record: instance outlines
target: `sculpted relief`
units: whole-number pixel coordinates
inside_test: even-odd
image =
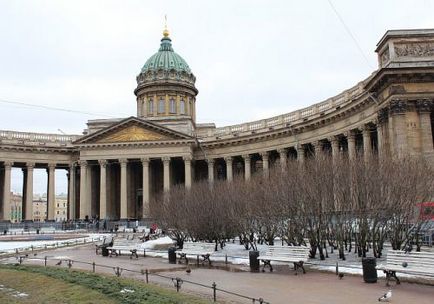
[[[382,65],[383,65],[388,61],[390,57],[389,55],[389,51],[387,48],[382,54],[381,52],[380,59]]]
[[[423,57],[434,56],[434,42],[423,42],[425,43],[420,42],[420,43],[397,44],[395,46],[395,52],[397,57]]]
[[[163,135],[153,131],[147,130],[141,127],[133,125],[125,128],[117,132],[108,135],[97,141],[99,143],[107,143],[124,142],[147,141],[152,141],[168,139],[167,137]]]

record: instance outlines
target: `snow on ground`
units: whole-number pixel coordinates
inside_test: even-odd
[[[28,294],[21,292],[12,288],[7,287],[1,284],[0,285],[0,292],[6,293],[11,295],[16,298],[24,298],[28,297]]]
[[[70,243],[78,241],[83,241],[84,238],[87,241],[91,241],[92,239],[96,239],[104,236],[104,234],[87,234],[86,233],[87,237],[83,237],[67,239],[60,240],[34,241],[30,240],[26,241],[0,241],[0,253],[4,253],[15,252],[16,249],[28,248],[32,246],[37,247],[42,247],[46,245],[53,245],[57,243],[60,244],[69,242]]]
[[[329,258],[323,261],[317,259],[310,259],[307,264],[310,268],[323,271],[336,272],[336,261],[339,265],[339,272],[347,274],[363,275],[361,258],[353,253],[346,253],[346,262],[338,259],[336,253],[329,252]],[[228,242],[222,250],[218,245],[218,251],[212,254],[211,261],[220,262],[226,262],[238,265],[249,265],[249,251],[242,246],[236,240],[234,243]],[[160,249],[165,247],[168,248],[175,246],[175,241],[166,236],[154,240],[150,240],[141,244],[140,249],[145,251],[147,256],[155,257],[168,258],[168,249]],[[14,252],[16,248],[23,248],[32,246],[41,246],[64,242],[74,242],[84,238],[73,238],[71,239],[58,241],[54,240],[46,241],[22,241],[0,242],[0,252]],[[108,234],[89,234],[86,239],[89,241],[93,239],[102,238]],[[264,253],[268,246],[266,245],[257,245],[259,253]],[[387,250],[385,250],[383,257],[377,261],[378,264],[384,262],[387,254]],[[273,262],[273,265],[287,265],[287,263]],[[59,259],[70,259],[66,256],[55,256]],[[382,271],[378,271],[378,277],[385,277]],[[412,277],[416,277],[402,273],[401,276]]]

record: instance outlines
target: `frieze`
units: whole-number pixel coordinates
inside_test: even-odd
[[[397,57],[423,57],[434,56],[434,42],[419,42],[417,43],[395,44],[395,53]]]

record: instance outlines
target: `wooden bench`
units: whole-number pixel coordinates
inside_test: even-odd
[[[105,236],[103,240],[100,242],[95,243],[96,249],[96,254],[98,255],[99,250],[105,247],[106,247],[110,246],[113,242],[113,236],[109,235],[110,236]]]
[[[140,249],[139,247],[142,242],[140,240],[136,239],[131,240],[124,238],[115,238],[112,246],[106,248],[110,251],[110,258],[114,253],[115,255],[116,256],[121,255],[122,250],[123,251],[128,251],[131,253],[130,258],[131,260],[134,255],[137,259],[138,257],[137,250]]]
[[[272,273],[273,268],[270,261],[283,262],[288,262],[294,264],[294,269],[298,274],[298,269],[302,269],[303,273],[306,273],[304,266],[304,263],[308,261],[309,257],[309,248],[304,246],[269,246],[265,254],[259,256],[258,259],[263,262],[263,266],[262,271],[264,272],[267,265]]]
[[[185,259],[187,265],[189,262],[187,257],[188,255],[192,256],[196,256],[197,260],[197,264],[199,264],[199,257],[203,258],[202,264],[203,263],[207,260],[210,266],[211,264],[210,256],[215,252],[215,244],[213,243],[190,242],[185,242],[183,246],[183,249],[179,249],[175,252],[177,252],[179,256],[179,261],[177,262],[181,263],[182,259]]]
[[[392,250],[388,250],[386,258],[386,263],[378,265],[375,269],[381,270],[385,273],[386,277],[386,285],[389,286],[389,282],[392,278],[396,280],[396,284],[400,284],[400,281],[396,275],[397,271],[398,272],[415,275],[424,276],[429,276],[434,277],[434,253],[426,252],[411,252],[407,253],[404,251]]]

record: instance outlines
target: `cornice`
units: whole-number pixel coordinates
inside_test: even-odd
[[[85,144],[78,144],[75,146],[81,150],[92,150],[104,148],[121,148],[142,147],[161,146],[165,146],[188,145],[195,145],[196,141],[194,139],[188,140],[170,140],[158,141],[136,142],[131,142],[109,143]]]

